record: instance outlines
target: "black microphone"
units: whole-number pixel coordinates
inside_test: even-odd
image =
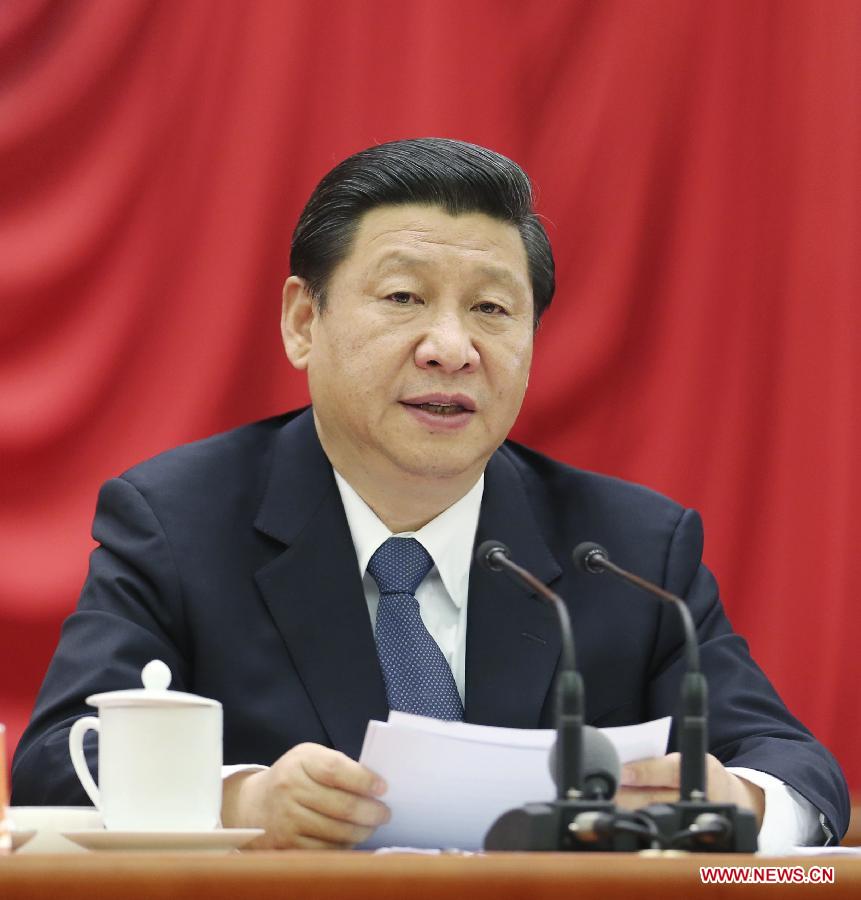
[[[589,800],[610,800],[615,795],[621,776],[621,762],[612,741],[599,729],[585,724],[582,729],[583,747],[583,762],[582,795]],[[556,778],[556,743],[550,749],[548,761],[551,776]]]
[[[556,611],[561,631],[561,665],[557,683],[557,718],[556,722],[558,753],[556,757],[555,781],[558,799],[577,799],[582,792],[582,735],[584,706],[582,678],[576,668],[575,652],[569,613],[562,599],[528,571],[511,561],[509,549],[499,541],[489,540],[482,543],[476,551],[476,559],[487,570],[494,573],[503,572],[536,593],[553,606]]]
[[[678,612],[684,629],[687,669],[682,686],[682,727],[680,731],[681,768],[680,795],[682,800],[706,800],[707,706],[707,684],[700,670],[699,648],[694,624],[687,605],[678,597],[642,578],[619,567],[610,560],[608,552],[601,546],[593,542],[583,542],[573,549],[572,557],[578,568],[589,574],[608,572],[674,605]]]
[[[673,832],[670,842],[694,844],[697,849],[745,852],[755,852],[757,848],[756,817],[749,811],[730,804],[708,804],[706,772],[708,710],[706,678],[700,669],[699,647],[694,624],[687,604],[679,597],[613,563],[606,549],[594,542],[582,542],[574,548],[572,556],[577,567],[587,574],[600,574],[607,572],[673,605],[679,614],[684,631],[686,668],[681,687],[681,718],[679,737],[681,763],[679,803],[672,805],[656,805],[645,809],[666,836],[668,831]],[[724,822],[719,830],[716,824],[718,818]]]
[[[607,737],[595,729],[586,729],[583,724],[584,710],[582,678],[576,668],[575,652],[569,613],[562,599],[528,571],[512,561],[507,547],[499,541],[485,541],[476,551],[476,560],[490,572],[503,572],[553,605],[559,620],[562,648],[559,673],[556,684],[556,742],[550,763],[555,775],[557,798],[549,803],[532,803],[504,812],[492,825],[485,836],[484,849],[518,851],[592,851],[599,850],[630,851],[651,845],[653,835],[639,824],[626,821],[628,814],[617,812],[610,799],[619,780],[620,766],[615,750]]]

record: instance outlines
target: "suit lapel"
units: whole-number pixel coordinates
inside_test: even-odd
[[[331,467],[319,443],[310,409],[283,427],[277,441],[269,482],[255,527],[286,545],[286,549],[256,573],[256,581],[290,656],[333,747],[357,759],[369,719],[386,719],[388,708],[353,544]]]
[[[256,573],[256,581],[275,624],[332,745],[357,759],[369,719],[386,720],[388,707],[352,540],[330,465],[317,438],[310,409],[284,425],[277,438],[268,486],[254,526],[286,547]],[[537,727],[559,657],[560,643],[555,611],[501,574],[491,574],[473,563],[470,575],[467,634],[465,719],[470,722],[518,727]],[[548,584],[558,578],[562,570],[541,537],[521,479],[513,463],[499,450],[488,464],[475,545],[493,537],[507,544],[514,558]]]
[[[466,720],[470,722],[526,728],[538,727],[540,714],[550,688],[560,651],[559,629],[555,611],[501,573],[494,574],[473,563],[470,573],[466,660]],[[548,584],[559,577],[562,570],[541,536],[530,506],[522,479],[503,451],[496,451],[485,471],[485,487],[475,546],[488,539],[500,540],[508,546],[514,560]]]

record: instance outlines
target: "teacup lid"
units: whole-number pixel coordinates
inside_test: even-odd
[[[143,707],[156,706],[162,707],[171,706],[221,706],[220,702],[190,693],[168,690],[172,675],[168,666],[162,660],[152,660],[144,666],[141,674],[143,688],[114,691],[92,695],[86,698],[87,703],[98,708],[139,706]]]

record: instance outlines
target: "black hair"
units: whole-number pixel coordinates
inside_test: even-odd
[[[555,288],[555,269],[551,246],[544,227],[534,211],[532,185],[527,175],[514,161],[482,146],[444,138],[415,138],[384,143],[359,152],[342,161],[321,180],[304,207],[293,234],[290,258],[291,273],[304,279],[319,308],[325,308],[327,282],[336,266],[347,256],[361,215],[374,208],[386,205],[422,204],[439,206],[451,215],[477,212],[517,226],[525,247],[533,296],[535,325],[551,302]]]

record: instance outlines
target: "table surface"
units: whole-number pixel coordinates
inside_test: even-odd
[[[452,855],[371,854],[356,852],[252,851],[219,855],[195,853],[94,853],[75,855],[11,855],[0,859],[0,897],[21,900],[50,897],[65,900],[117,897],[123,900],[200,897],[209,900],[245,898],[324,898],[382,900],[481,900],[564,898],[597,896],[656,900],[675,897],[685,898],[698,889],[718,898],[756,889],[772,897],[783,892],[792,897],[808,896],[813,891],[829,898],[861,898],[861,859],[837,856],[777,858],[707,854],[647,857],[637,854],[532,854],[498,853],[472,856]],[[701,885],[699,867],[704,865],[774,867],[834,866],[834,884],[742,884]]]

